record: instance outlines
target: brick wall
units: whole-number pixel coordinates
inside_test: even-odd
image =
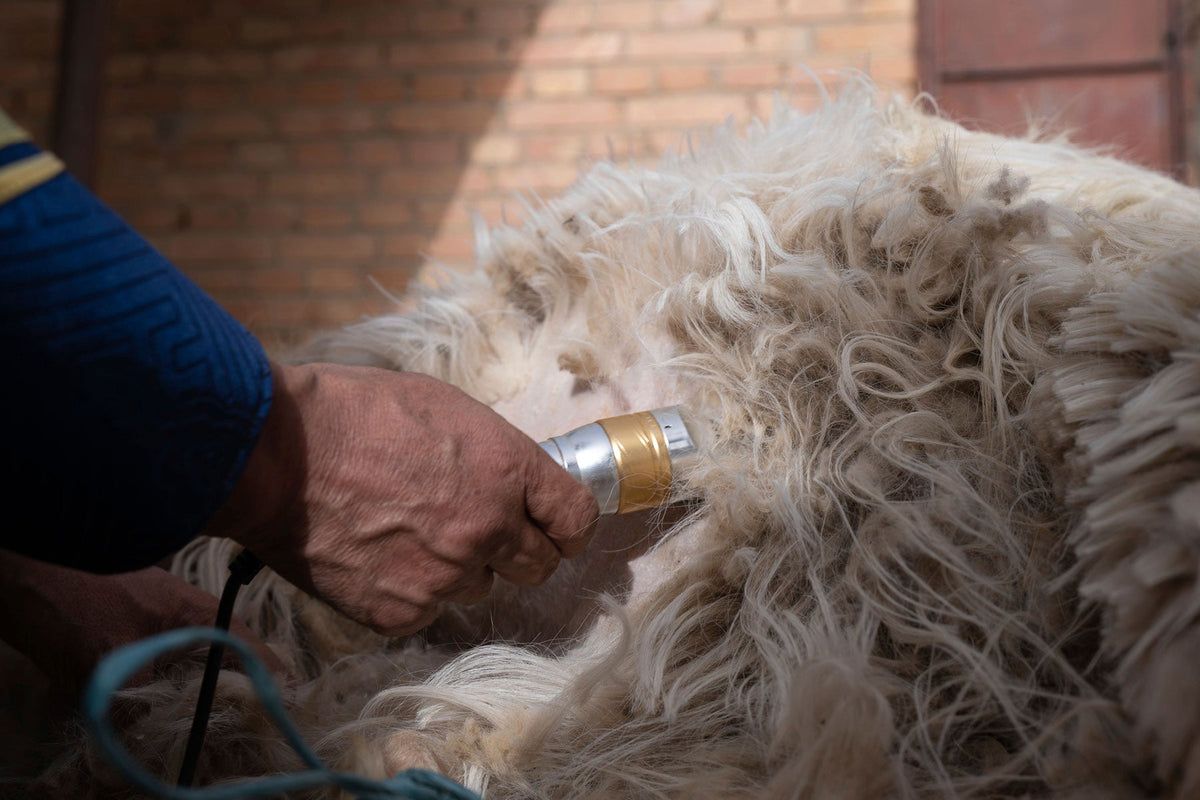
[[[772,91],[783,90],[801,107],[815,102],[816,93],[797,63],[814,68],[867,67],[880,82],[910,91],[915,79],[915,0],[193,0],[113,0],[97,191],[270,346],[285,346],[316,330],[384,311],[392,306],[372,281],[398,294],[427,258],[457,266],[471,263],[471,212],[488,221],[520,218],[513,192],[532,191],[551,197],[569,184],[589,160],[606,157],[653,159],[690,128],[711,126],[731,114],[738,122],[768,110]],[[56,5],[45,0],[5,0],[35,7],[44,15]],[[43,103],[32,90],[28,105]]]
[[[0,108],[43,143],[50,141],[55,86],[60,6],[58,0],[4,0],[0,10]]]

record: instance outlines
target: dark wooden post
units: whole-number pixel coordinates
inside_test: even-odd
[[[104,81],[104,49],[110,6],[109,0],[62,0],[62,17],[52,147],[76,178],[86,185],[92,185],[94,177],[100,96]]]

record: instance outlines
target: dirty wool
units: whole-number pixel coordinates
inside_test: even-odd
[[[404,310],[323,336],[303,358],[424,372],[462,387],[538,440],[606,415],[682,403],[704,454],[686,480],[687,501],[668,509],[604,521],[589,551],[535,591],[499,586],[484,605],[449,609],[431,630],[390,641],[355,626],[267,573],[246,590],[238,609],[300,676],[286,692],[292,714],[329,763],[379,777],[413,765],[440,770],[490,798],[663,798],[1200,797],[1200,195],[1167,178],[1053,138],[1011,139],[967,130],[851,79],[838,98],[807,114],[780,105],[767,122],[698,135],[653,167],[595,163],[557,200],[527,200],[522,223],[478,233],[478,266],[404,300]],[[300,768],[267,722],[242,675],[224,673],[198,781]],[[185,742],[200,669],[183,666],[125,695],[122,722],[131,750],[151,768],[172,776]],[[93,794],[123,796],[122,782],[81,740],[40,778],[45,789],[83,779]],[[223,541],[198,541],[176,559],[175,571],[218,593],[232,548]]]

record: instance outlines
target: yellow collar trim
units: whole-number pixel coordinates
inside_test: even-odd
[[[0,205],[46,182],[64,170],[64,164],[51,153],[41,152],[36,154],[0,167]]]

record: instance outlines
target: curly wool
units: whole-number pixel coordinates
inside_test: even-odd
[[[241,608],[305,678],[292,703],[312,738],[340,765],[379,774],[412,765],[436,767],[492,798],[1108,797],[1193,796],[1200,791],[1200,691],[1192,673],[1200,655],[1200,516],[1200,195],[1165,178],[1065,143],[1015,140],[966,130],[897,100],[879,105],[862,81],[811,115],[780,107],[768,124],[714,130],[710,141],[647,170],[598,163],[558,200],[528,206],[526,223],[481,236],[478,269],[422,293],[408,310],[337,331],[316,343],[306,357],[427,372],[491,404],[536,439],[617,412],[684,403],[703,443],[704,461],[687,479],[691,502],[681,509],[608,524],[587,554],[536,591],[501,586],[485,606],[452,610],[424,636],[391,643],[356,628],[277,581],[264,580]],[[128,692],[154,709],[129,725],[149,753],[177,752],[192,699],[153,687]],[[206,754],[207,776],[295,767],[275,746],[248,753],[233,735]],[[211,590],[222,582],[223,546],[198,542],[176,567]],[[226,695],[227,724],[270,740],[234,686]]]

